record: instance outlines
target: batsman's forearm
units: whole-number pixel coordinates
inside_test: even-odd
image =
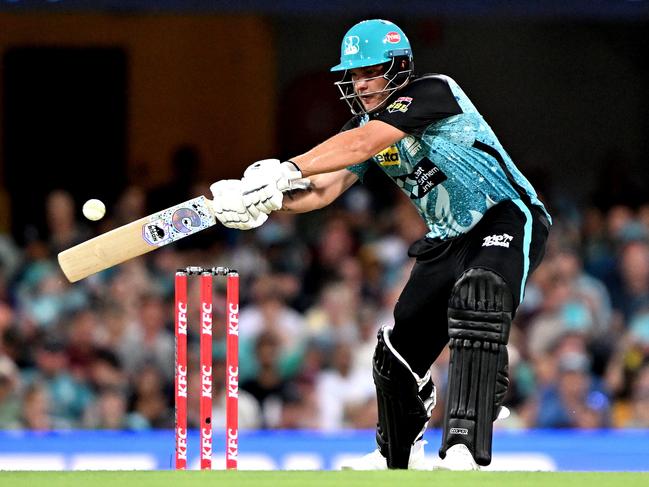
[[[296,213],[304,213],[322,208],[331,203],[338,195],[330,188],[319,186],[313,182],[311,186],[308,190],[299,190],[285,193],[283,198],[281,211]]]
[[[374,155],[373,149],[363,135],[362,131],[350,130],[336,135],[303,154],[290,159],[296,163],[305,178],[317,174],[328,173],[336,171],[364,161]]]
[[[316,194],[312,188],[308,190],[297,191],[286,193],[284,195],[281,211],[293,213],[304,213],[321,208],[326,205],[321,202],[321,197]]]
[[[395,127],[377,120],[371,120],[362,126],[339,133],[307,152],[291,159],[300,169],[304,177],[334,172],[362,162],[366,161],[384,149],[406,136],[406,133]]]
[[[308,190],[301,190],[285,193],[282,204],[282,211],[297,213],[303,213],[322,208],[328,205],[332,202],[352,185],[357,180],[357,176],[346,169],[343,169],[338,171],[316,175],[310,178],[311,184]]]

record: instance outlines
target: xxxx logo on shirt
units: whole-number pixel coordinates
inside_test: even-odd
[[[386,108],[389,113],[399,112],[406,113],[410,105],[414,98],[408,97],[399,97],[392,103]]]
[[[382,166],[397,166],[401,164],[398,149],[393,145],[379,153],[374,156],[374,160]]]

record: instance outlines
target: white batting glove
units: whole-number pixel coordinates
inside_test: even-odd
[[[244,202],[251,212],[254,212],[253,208],[262,213],[267,214],[282,207],[283,192],[299,188],[297,181],[302,178],[301,170],[291,161],[281,162],[277,159],[266,159],[254,163],[246,169],[242,178]]]
[[[255,208],[252,212],[245,206],[243,195],[243,185],[241,180],[233,179],[219,181],[209,186],[213,196],[212,205],[217,219],[226,227],[243,230],[247,230],[259,227],[268,219],[268,214],[258,212]]]

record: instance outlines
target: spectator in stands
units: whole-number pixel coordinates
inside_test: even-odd
[[[21,408],[19,390],[20,384],[18,369],[13,361],[6,355],[0,352],[0,430],[14,429],[20,427],[20,410]]]
[[[68,327],[67,353],[69,360],[69,368],[73,376],[79,380],[86,381],[97,351],[100,334],[100,327],[98,320],[97,314],[91,307],[78,311],[70,317]]]
[[[95,391],[103,390],[108,388],[118,390],[120,390],[125,393],[129,390],[129,386],[128,381],[121,363],[116,353],[108,348],[97,348],[93,354],[92,361],[87,367],[88,381],[91,388]],[[140,378],[136,377],[136,381]]]
[[[649,243],[645,240],[630,240],[620,248],[619,259],[616,277],[610,288],[613,302],[613,307],[621,313],[626,324],[633,315],[641,309],[649,307]]]
[[[318,407],[314,379],[310,376],[304,374],[297,377],[288,384],[282,398],[282,405],[280,418],[277,427],[280,429],[317,429]]]
[[[357,316],[360,303],[360,296],[355,293],[353,288],[341,281],[332,281],[324,286],[319,296],[317,304],[309,309],[306,313],[306,325],[310,336],[316,338],[319,342],[332,344],[340,340],[351,341],[357,339]]]
[[[146,295],[141,298],[137,323],[131,328],[131,332],[122,345],[120,358],[128,373],[134,378],[142,369],[145,364],[154,364],[169,382],[173,381],[174,365],[174,338],[172,334],[166,327],[166,321],[169,314],[162,299],[155,295]]]
[[[340,265],[347,257],[356,255],[358,243],[349,223],[343,215],[338,214],[329,218],[321,225],[317,240],[312,250],[312,261],[304,277],[304,286],[303,291],[314,301],[326,283],[339,277]]]
[[[249,305],[242,308],[239,319],[242,354],[247,359],[241,361],[243,381],[255,371],[255,355],[250,353],[260,336],[266,332],[277,341],[280,365],[283,373],[289,374],[296,370],[295,361],[301,354],[305,339],[306,329],[303,316],[286,303],[286,292],[282,285],[283,280],[273,273],[258,276],[253,285],[252,295],[253,299]]]
[[[334,345],[331,355],[331,368],[320,373],[316,385],[316,391],[319,410],[318,428],[325,430],[333,430],[348,427],[360,427],[369,428],[375,426],[377,419],[375,405],[375,393],[373,381],[365,369],[353,369],[353,346],[351,342],[340,341]]]
[[[140,429],[129,424],[127,413],[127,400],[123,390],[112,388],[105,388],[99,392],[94,403],[87,409],[83,423],[84,428],[95,429],[118,430],[129,429]]]
[[[555,382],[541,392],[533,421],[533,426],[543,428],[581,428],[588,429],[605,427],[609,425],[609,402],[607,396],[596,383],[590,372],[590,365],[588,357],[584,354],[579,352],[565,352],[558,357],[558,374]]]
[[[9,303],[4,301],[0,297],[0,351],[4,350],[3,349],[3,338],[6,331],[15,326],[15,313],[13,307]]]
[[[23,398],[23,402],[21,408],[21,428],[32,431],[50,431],[56,429],[66,429],[71,427],[71,424],[52,414],[53,404],[46,385],[39,382],[32,382],[26,389]]]
[[[573,248],[562,248],[552,259],[552,264],[559,278],[566,280],[570,284],[573,303],[576,299],[587,308],[589,316],[593,319],[591,326],[593,334],[602,334],[607,332],[610,323],[612,310],[608,291],[602,282],[584,272],[582,260]]]
[[[628,332],[618,341],[615,352],[608,364],[606,375],[606,383],[614,398],[621,401],[627,401],[631,395],[632,386],[639,372],[644,366],[649,364],[649,311],[645,310],[632,318]]]
[[[42,330],[53,327],[68,314],[72,313],[89,305],[88,298],[85,292],[79,287],[70,286],[64,278],[54,262],[47,260],[40,260],[29,263],[19,277],[19,281],[16,288],[16,299],[20,308],[37,328]]]
[[[55,256],[60,252],[70,247],[86,240],[90,237],[90,233],[88,229],[79,223],[75,214],[75,203],[70,193],[63,190],[54,190],[47,197],[45,210],[47,223],[47,227],[49,232],[48,245],[51,255]]]
[[[12,279],[22,263],[24,256],[24,252],[21,251],[11,237],[4,233],[0,232],[0,299],[7,299],[7,284]]]
[[[130,404],[129,410],[133,412],[129,416],[129,422],[139,425],[140,428],[156,428],[160,429],[169,428],[173,428],[173,417],[169,408],[165,387],[165,380],[158,368],[154,364],[148,363],[140,370],[134,380],[134,385],[132,394],[129,402]],[[217,382],[222,382],[221,377],[215,375],[213,379]]]
[[[581,252],[584,262],[584,266],[587,272],[596,278],[605,281],[610,278],[611,270],[615,265],[615,252],[614,243],[610,235],[607,231],[605,214],[601,209],[594,207],[588,207],[583,212],[582,235],[582,243]]]
[[[46,336],[36,345],[35,358],[35,368],[24,370],[22,379],[27,387],[37,384],[39,385],[31,389],[34,396],[29,399],[34,401],[35,414],[42,411],[38,405],[42,403],[48,403],[48,411],[52,416],[49,422],[61,423],[71,425],[77,424],[81,419],[85,409],[93,400],[92,392],[86,384],[75,379],[71,374],[69,368],[69,358],[66,352],[66,345],[61,339],[55,336]],[[50,398],[48,399],[42,398],[40,388],[44,388],[43,394]]]
[[[620,426],[636,428],[649,428],[649,363],[643,366],[638,372],[633,384],[631,392],[628,417]]]
[[[261,413],[262,421],[261,426],[265,428],[273,428],[278,426],[283,397],[286,393],[287,381],[280,369],[280,362],[282,350],[281,339],[275,331],[268,329],[261,332],[255,340],[255,356],[257,360],[257,370],[253,377],[241,383],[241,389],[247,392],[257,400]]]

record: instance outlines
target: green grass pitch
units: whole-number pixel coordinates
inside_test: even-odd
[[[319,487],[323,486],[376,487],[388,486],[395,487],[493,487],[555,487],[564,486],[579,487],[583,486],[592,487],[616,486],[631,487],[649,486],[649,473],[545,472],[449,472],[385,471],[381,472],[301,471],[178,471],[166,471],[34,472],[5,472],[0,472],[0,485],[15,487],[29,486],[62,487],[97,487],[106,485],[121,487],[213,487],[233,486],[240,487]]]

